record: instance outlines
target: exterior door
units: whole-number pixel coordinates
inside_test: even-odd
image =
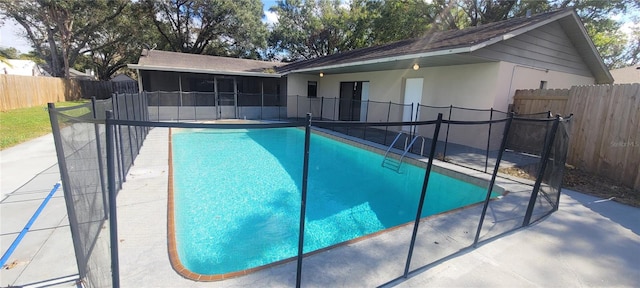
[[[340,82],[340,91],[339,120],[344,121],[359,121],[361,117],[361,109],[363,86],[363,82]],[[367,91],[367,98],[368,96],[368,90]]]
[[[422,98],[423,84],[423,78],[408,78],[405,83],[404,98],[404,104],[407,105],[403,110],[403,116],[402,121],[405,122],[413,121],[417,116],[413,114],[416,110],[415,106],[416,107],[420,102]],[[410,126],[403,126],[403,131],[410,131]],[[413,109],[410,108],[413,107]]]
[[[236,111],[236,105],[237,101],[236,96],[236,84],[234,78],[230,78],[216,77],[215,79],[217,100],[218,100],[217,104],[219,113],[219,118],[226,119],[233,119],[237,118]]]
[[[361,94],[360,117],[359,121],[367,121],[368,106],[369,94],[369,82],[361,82],[362,84]]]

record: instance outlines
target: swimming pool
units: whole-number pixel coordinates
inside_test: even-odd
[[[205,275],[237,273],[297,256],[297,248],[304,139],[304,131],[293,128],[287,129],[223,130],[185,129],[175,130],[172,135],[173,211],[177,256],[184,267],[194,273]],[[424,169],[404,162],[400,173],[381,167],[382,155],[315,134],[311,138],[304,252],[310,252],[413,221],[424,175]],[[432,172],[422,216],[433,215],[482,201],[487,193],[485,188]]]

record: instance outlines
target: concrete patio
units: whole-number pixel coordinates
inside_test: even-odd
[[[525,229],[520,229],[488,240],[475,249],[464,249],[429,266],[411,265],[418,271],[391,283],[403,272],[409,226],[304,258],[303,287],[373,287],[381,285],[405,287],[549,287],[639,287],[640,280],[640,209],[564,189],[559,211]],[[155,128],[150,133],[118,197],[121,287],[292,287],[295,282],[295,262],[290,262],[241,277],[219,282],[196,282],[182,278],[171,267],[167,256],[166,233],[167,159],[159,156],[167,149],[167,129]],[[1,198],[0,247],[4,253],[59,178],[52,136],[48,135],[0,152]],[[0,286],[45,285],[37,283],[75,275],[77,271],[62,191],[58,191],[7,263],[17,263],[13,268],[0,270]],[[453,237],[437,238],[442,229],[433,224],[426,235],[435,235],[423,245],[437,243],[464,246],[463,240]],[[75,281],[56,284],[61,287],[76,286]],[[486,225],[498,225],[497,221],[487,220]]]

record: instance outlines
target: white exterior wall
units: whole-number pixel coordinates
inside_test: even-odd
[[[547,81],[547,89],[562,89],[577,85],[592,85],[596,83],[595,78],[555,71],[520,65],[507,62],[500,62],[499,80],[496,93],[495,101],[493,105],[495,109],[506,111],[509,104],[513,104],[513,96],[518,89],[540,89],[540,81]]]
[[[367,115],[367,122],[387,122],[388,104],[374,102],[385,102],[402,103],[402,91],[405,77],[420,77],[420,74],[412,70],[391,70],[389,71],[369,72],[342,74],[325,74],[318,83],[318,96],[328,98],[339,98],[340,92],[340,82],[369,82],[369,112]],[[330,110],[335,110],[336,115],[332,118],[337,119],[338,107],[334,101],[329,101],[335,103],[323,105]],[[397,115],[399,113],[391,113],[398,117],[392,117],[391,121],[401,121],[401,116]]]
[[[38,66],[34,61],[28,60],[6,59],[6,63],[0,61],[0,74],[16,75],[25,76],[41,76],[43,75],[40,70]]]
[[[307,96],[307,89],[308,81],[316,81],[318,84],[318,90],[321,85],[320,77],[318,75],[304,74],[289,74],[287,77],[287,117],[297,117],[302,118],[306,117],[306,110],[301,110],[297,109],[298,106],[305,107],[309,107],[309,98],[303,97],[295,97],[298,96]],[[318,91],[318,96],[321,97],[320,91]]]
[[[610,72],[614,79],[614,84],[625,84],[640,83],[640,66],[636,65],[612,70]]]
[[[364,81],[369,82],[369,101],[403,103],[405,78],[424,78],[424,84],[421,105],[446,106],[450,105],[473,108],[491,108],[496,94],[497,74],[499,67],[498,63],[482,63],[477,64],[421,68],[416,71],[411,69],[341,74],[326,74],[321,78],[315,75],[293,74],[288,76],[288,95],[306,95],[307,81],[318,81],[318,97],[333,98],[338,98],[340,91],[340,82],[353,82]],[[368,121],[373,122],[386,121],[385,117],[379,119],[370,113]],[[288,109],[291,116],[296,110]]]
[[[447,106],[451,105],[469,108],[482,109],[488,109],[492,108],[496,92],[497,74],[499,65],[496,63],[482,63],[478,64],[459,65],[451,66],[425,68],[425,87],[422,104],[433,106]]]
[[[404,83],[406,78],[424,78],[423,96],[420,104],[434,106],[447,106],[451,105],[469,108],[484,109],[508,110],[508,105],[513,102],[513,96],[517,89],[538,89],[541,81],[547,81],[547,89],[568,88],[575,85],[590,85],[595,83],[595,78],[554,71],[541,69],[505,62],[492,62],[488,63],[421,68],[416,71],[411,69],[341,74],[326,74],[321,79],[318,75],[300,74],[288,74],[287,89],[289,95],[307,95],[307,81],[318,81],[318,97],[333,98],[339,98],[340,82],[346,82],[369,81],[369,101],[403,103]]]
[[[340,74],[326,74],[321,78],[315,75],[298,74],[288,75],[288,95],[307,95],[307,81],[318,81],[318,97],[324,97],[325,110],[331,110],[333,103],[326,98],[339,98],[340,82],[352,82],[365,81],[369,82],[369,101],[403,103],[404,83],[407,78],[424,78],[424,84],[421,105],[436,106],[454,106],[478,109],[494,109],[507,112],[516,89],[538,89],[541,81],[547,81],[547,88],[569,88],[574,85],[595,84],[595,78],[554,71],[543,70],[506,62],[490,62],[486,63],[421,68],[416,71],[411,69]],[[448,141],[485,150],[487,143],[488,125],[450,126]],[[484,121],[489,119],[489,112],[458,111],[452,112],[452,120]],[[367,118],[367,122],[384,122],[388,111],[383,104],[370,104]],[[297,102],[292,102],[290,96],[288,104],[288,117],[294,116],[298,106],[304,109],[309,106],[309,100],[301,98]],[[420,120],[436,119],[434,109],[428,117],[422,109]],[[433,129],[428,127],[418,129],[419,134],[431,136]],[[401,116],[396,109],[391,121],[402,121]],[[297,117],[303,117],[307,110],[298,113]],[[315,116],[320,112],[312,111]],[[500,135],[493,130],[493,135]],[[324,118],[331,118],[324,114]],[[444,132],[439,136],[443,138]]]

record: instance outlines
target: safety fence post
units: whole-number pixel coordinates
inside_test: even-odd
[[[484,203],[478,226],[474,240],[473,246],[476,247],[479,239],[480,234],[488,206],[495,181],[499,168],[502,156],[505,149],[508,135],[511,124],[513,120],[513,113],[510,114],[506,122],[500,147],[490,182],[488,187],[487,192]]]
[[[555,137],[556,132],[560,121],[560,116],[556,114],[556,117],[553,121],[550,133],[548,133],[544,143],[543,152],[541,156],[541,161],[536,180],[529,201],[526,213],[523,222],[522,227],[529,226],[538,193],[539,192],[544,175],[547,164],[549,161],[549,155],[551,151]]]
[[[84,254],[81,248],[79,225],[74,203],[74,197],[72,192],[70,179],[65,156],[60,128],[57,116],[57,112],[53,103],[48,103],[48,109],[56,151],[57,159],[62,185],[65,203],[67,210],[69,223],[75,255],[77,265],[80,279],[84,279],[87,273],[86,260],[88,256]]]
[[[489,128],[488,132],[487,145],[485,161],[485,168],[484,173],[487,173],[488,165],[489,154],[491,137],[492,123],[493,122],[489,122]],[[488,120],[492,121],[493,119],[493,108],[491,108],[490,113],[490,119]]]
[[[441,160],[445,161],[449,135],[450,125],[451,124],[447,123],[447,127],[445,139],[443,154],[443,159]],[[448,120],[450,121],[453,107],[453,105],[450,105],[449,110]]]
[[[434,133],[433,138],[432,144],[430,148],[429,161],[427,164],[419,202],[415,220],[408,254],[404,272],[404,278],[407,278],[409,272],[411,260],[418,230],[425,199],[427,187],[434,158],[436,145],[438,136],[442,122],[442,114],[439,112]]]
[[[306,209],[307,187],[309,159],[310,136],[311,132],[311,113],[308,113],[306,118],[305,133],[304,159],[303,164],[303,169],[301,195],[301,202],[299,232],[298,250],[297,259],[296,286],[299,288],[301,284],[301,278],[304,242],[305,220]]]
[[[117,190],[115,180],[115,156],[116,152],[114,146],[115,142],[114,131],[114,126],[111,122],[113,119],[113,115],[112,111],[106,111],[106,117],[105,121],[106,127],[106,139],[107,169],[109,196],[109,211],[110,241],[112,280],[112,286],[116,288],[120,287],[119,278],[118,240],[117,231],[117,220],[116,197]]]

